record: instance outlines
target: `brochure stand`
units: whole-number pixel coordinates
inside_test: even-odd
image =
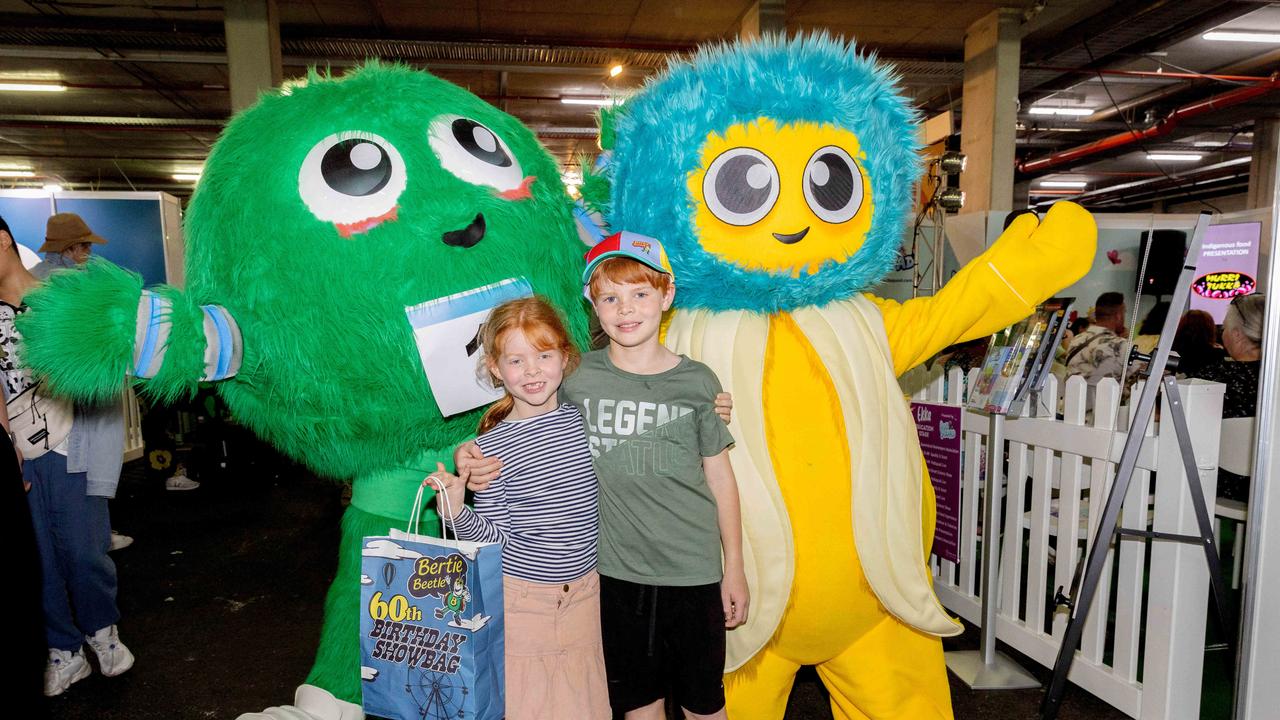
[[[1041,720],[1056,719],[1065,692],[1067,677],[1101,578],[1109,548],[1123,536],[1139,537],[1198,545],[1203,548],[1215,602],[1223,629],[1232,627],[1228,617],[1227,595],[1211,520],[1198,479],[1199,473],[1191,444],[1182,403],[1175,379],[1165,371],[1176,369],[1176,359],[1170,367],[1170,348],[1195,275],[1195,264],[1210,218],[1207,212],[1200,215],[1156,350],[1149,358],[1135,352],[1137,358],[1148,360],[1148,381],[1135,406],[1122,452],[1097,531],[1088,548],[1087,566],[1081,581],[1078,568],[1069,597],[1059,587],[1054,604],[1068,609],[1070,616],[1040,711]],[[1133,476],[1145,429],[1152,415],[1160,386],[1165,392],[1161,419],[1173,422],[1183,463],[1193,509],[1197,519],[1199,535],[1187,535],[1118,527],[1119,514]]]
[[[1051,367],[1055,349],[1060,342],[1071,311],[1071,299],[1054,298],[1049,301],[1032,317],[994,336],[980,374],[969,395],[968,407],[989,414],[990,426],[987,437],[984,488],[981,576],[981,630],[979,651],[953,651],[945,653],[946,666],[966,685],[975,690],[1024,689],[1041,687],[1040,682],[1010,658],[996,650],[996,623],[1001,537],[999,500],[1004,483],[1004,425],[1007,414],[1019,415],[1039,401],[1039,392]]]

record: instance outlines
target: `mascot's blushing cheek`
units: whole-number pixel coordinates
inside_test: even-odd
[[[703,145],[700,167],[688,176],[688,190],[695,203],[694,223],[703,249],[743,268],[814,274],[825,261],[845,262],[863,245],[873,216],[873,183],[862,166],[863,154],[858,137],[848,130],[806,122],[778,126],[772,119],[762,118],[750,123],[731,125],[723,134],[709,133]]]

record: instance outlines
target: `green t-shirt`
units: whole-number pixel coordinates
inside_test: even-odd
[[[720,538],[716,504],[703,471],[702,458],[716,456],[734,441],[714,409],[714,398],[722,387],[709,367],[682,356],[676,367],[655,375],[640,375],[620,370],[609,361],[606,349],[585,354],[580,367],[561,385],[561,400],[574,403],[582,410],[600,487],[600,525],[598,569],[605,576],[647,585],[693,586],[718,582],[722,576]]]

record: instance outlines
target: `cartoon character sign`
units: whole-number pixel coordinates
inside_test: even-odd
[[[580,343],[587,337],[578,277],[582,252],[557,166],[525,126],[462,88],[409,68],[372,64],[335,80],[312,73],[305,85],[266,96],[230,123],[209,157],[187,216],[186,292],[165,286],[143,292],[138,277],[100,262],[79,273],[58,275],[28,299],[32,310],[22,320],[27,362],[64,393],[89,398],[118,394],[123,376],[134,376],[143,390],[164,400],[190,395],[201,380],[213,380],[238,421],[323,476],[353,480],[353,500],[344,518],[339,570],[329,594],[317,660],[293,708],[271,708],[259,718],[360,717],[361,681],[357,630],[361,540],[403,525],[421,478],[474,433],[480,410],[441,413],[406,309],[442,298],[440,320],[452,320],[497,297],[476,288],[523,286],[566,309],[570,331]],[[466,357],[468,334],[460,330],[452,353]],[[428,496],[426,515],[436,518]]]
[[[896,88],[892,71],[841,40],[818,35],[711,47],[669,68],[617,111],[602,138],[616,130],[611,166],[610,227],[661,238],[679,282],[666,344],[710,366],[735,398],[733,462],[743,506],[744,551],[754,607],[748,624],[730,632],[727,687],[731,719],[782,719],[795,672],[802,665],[817,665],[837,718],[938,718],[952,715],[939,636],[960,631],[933,594],[925,561],[934,522],[933,500],[909,411],[894,378],[951,343],[981,337],[1030,314],[1035,305],[1085,274],[1096,245],[1093,219],[1079,207],[1061,202],[1040,222],[1033,216],[1019,217],[992,247],[960,271],[936,296],[900,303],[866,294],[891,269],[901,243],[920,167],[915,112]]]
[[[450,590],[442,597],[442,607],[436,610],[436,618],[443,618],[448,612],[453,614],[455,623],[461,623],[463,619],[463,614],[471,598],[471,594],[465,585],[465,576],[460,576],[452,579]]]

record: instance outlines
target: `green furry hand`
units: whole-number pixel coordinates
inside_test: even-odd
[[[28,293],[24,300],[30,309],[18,317],[16,325],[23,338],[20,356],[23,362],[56,393],[87,402],[99,402],[113,399],[120,394],[132,364],[138,303],[142,286],[140,276],[103,260],[94,259],[82,269],[54,272],[45,283]]]

